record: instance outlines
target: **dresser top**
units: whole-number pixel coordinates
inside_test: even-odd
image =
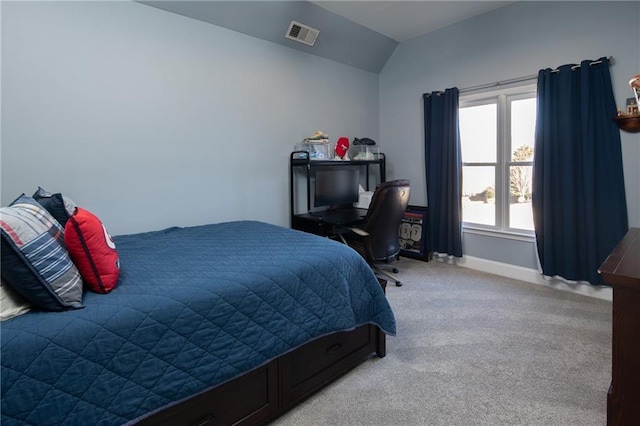
[[[606,282],[614,287],[620,286],[631,287],[640,290],[640,228],[631,228],[610,254],[600,267],[599,271]]]

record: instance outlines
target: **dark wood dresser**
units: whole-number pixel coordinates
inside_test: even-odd
[[[605,281],[613,287],[613,322],[612,351],[612,381],[608,392],[607,403],[607,425],[640,425],[640,228],[631,228],[610,254],[601,266],[599,270]]]

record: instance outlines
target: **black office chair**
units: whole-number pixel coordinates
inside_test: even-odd
[[[376,273],[387,277],[394,281],[396,286],[403,285],[395,276],[379,267],[380,263],[390,263],[397,260],[400,249],[399,240],[399,228],[408,204],[410,192],[410,180],[394,180],[379,184],[375,190],[365,219],[354,227],[336,229],[337,234],[343,242],[358,251],[365,260],[369,263]],[[398,272],[397,268],[393,268],[393,272]]]

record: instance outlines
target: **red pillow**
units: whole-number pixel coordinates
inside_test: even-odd
[[[119,275],[119,260],[115,245],[111,237],[102,223],[93,213],[78,207],[75,213],[69,218],[65,226],[64,240],[71,258],[79,271],[84,283],[93,291],[99,293],[108,293],[116,286]]]

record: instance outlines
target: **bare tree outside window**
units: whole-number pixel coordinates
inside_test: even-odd
[[[528,166],[510,166],[510,190],[511,194],[517,202],[522,203],[531,200],[532,176],[532,167],[527,165]],[[526,161],[528,162],[533,160],[533,147],[526,145],[521,145],[513,153],[512,160],[515,162]]]

